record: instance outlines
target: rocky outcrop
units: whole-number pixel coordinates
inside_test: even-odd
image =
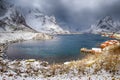
[[[28,32],[16,32],[14,33],[0,33],[1,38],[0,43],[0,44],[9,43],[17,42],[27,40],[33,40],[31,39],[38,40],[43,40],[52,39],[52,36],[42,33],[38,33]]]
[[[7,49],[7,44],[0,44],[0,54],[4,52],[5,52],[6,47]]]
[[[35,37],[33,37],[33,40],[39,40],[48,39],[52,39],[53,37],[49,35],[47,35],[43,33],[37,33]]]

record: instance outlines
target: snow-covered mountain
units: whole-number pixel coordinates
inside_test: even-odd
[[[62,29],[56,22],[56,20],[54,16],[49,16],[45,15],[42,13],[41,13],[39,9],[33,9],[35,10],[30,10],[28,14],[27,13],[25,20],[26,18],[26,23],[37,31],[44,33],[49,33],[56,34],[60,33],[58,34],[63,33],[69,33],[69,31],[65,30]]]
[[[120,32],[120,22],[118,21],[113,21],[112,17],[110,16],[106,16],[106,17],[98,21],[96,24],[90,26],[92,27],[87,31],[91,33],[95,33],[108,32]]]
[[[3,9],[2,13],[3,11],[7,11],[0,17],[0,31],[9,31],[24,30],[29,30],[36,31],[44,33],[52,34],[56,34],[69,33],[69,31],[65,30],[64,30],[58,25],[57,24],[54,16],[49,16],[45,15],[38,9],[28,9],[24,12],[23,8],[22,10],[21,7],[16,7],[13,5],[8,6],[6,7],[7,4],[2,4],[0,8],[0,10],[2,10],[1,8],[4,8],[4,5],[6,9]]]
[[[26,23],[24,16],[22,16],[22,14],[14,8],[9,8],[5,14],[3,15],[5,16],[0,17],[0,31],[4,32],[2,31],[6,32],[7,30],[7,32],[16,31],[21,31],[19,30],[26,31],[36,31],[33,29],[28,25]]]
[[[24,28],[28,29],[26,28],[28,27],[24,27],[26,26],[24,17],[13,7],[10,7],[13,5],[11,5],[5,0],[0,0],[0,30],[1,32],[6,31],[4,32],[8,31],[7,32],[19,30],[21,29],[22,30],[26,30]]]

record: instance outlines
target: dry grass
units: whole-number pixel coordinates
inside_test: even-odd
[[[91,54],[87,55],[84,59],[75,61],[72,61],[66,64],[54,64],[50,66],[49,71],[49,75],[47,74],[44,75],[47,76],[53,76],[59,74],[66,74],[71,72],[76,75],[77,73],[77,75],[82,73],[83,75],[85,71],[86,72],[87,72],[89,74],[89,70],[88,72],[85,70],[89,68],[95,69],[94,70],[93,74],[95,74],[102,69],[103,69],[110,72],[110,73],[114,73],[113,74],[120,69],[120,47],[118,47],[120,46],[116,47],[112,49],[107,51],[103,51],[102,54],[97,54],[93,55]]]

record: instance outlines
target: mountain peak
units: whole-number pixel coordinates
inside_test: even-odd
[[[92,27],[89,29],[89,32],[94,33],[107,32],[120,32],[119,29],[120,31],[120,24],[119,26],[120,22],[116,21],[113,21],[112,17],[111,16],[107,16],[97,22],[96,24],[90,26]]]
[[[105,16],[103,20],[106,21],[112,21],[113,20],[111,16],[106,16],[106,18]]]
[[[113,24],[113,20],[111,16],[107,16],[102,20],[107,23]]]

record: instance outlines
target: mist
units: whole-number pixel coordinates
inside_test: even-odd
[[[24,8],[25,9],[30,8],[34,8],[32,9],[36,8],[40,9],[43,13],[50,16],[53,15],[56,17],[57,23],[60,23],[58,24],[62,26],[61,27],[65,28],[69,28],[73,30],[79,30],[89,28],[91,25],[92,24],[96,23],[97,21],[98,20],[106,16],[112,16],[114,20],[119,20],[120,16],[119,13],[120,15],[120,4],[119,6],[120,0],[8,0],[16,6],[19,6]]]

